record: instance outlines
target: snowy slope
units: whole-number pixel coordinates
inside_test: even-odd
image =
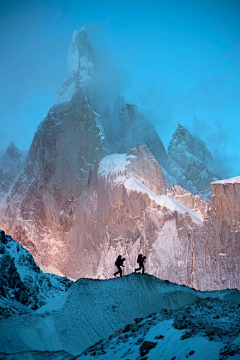
[[[111,343],[109,347],[116,346],[116,351],[126,352],[129,348],[129,344],[123,350],[124,342],[132,342],[131,337],[137,336],[134,341],[147,335],[149,339],[156,335],[164,335],[168,340],[174,332],[176,341],[183,335],[183,331],[178,331],[179,326],[192,332],[189,337],[203,336],[204,329],[209,331],[218,326],[227,340],[232,341],[239,332],[239,315],[237,311],[240,300],[239,291],[233,290],[210,292],[198,292],[192,289],[162,281],[146,274],[133,274],[121,278],[106,280],[78,279],[63,297],[29,315],[13,316],[7,319],[2,319],[0,326],[1,335],[0,344],[3,353],[11,353],[36,350],[41,351],[57,351],[62,350],[75,355],[79,354],[100,340],[105,339],[114,334],[114,338],[122,333],[119,329],[124,329],[127,324],[134,324],[134,319],[147,317],[151,313],[156,313],[145,329],[142,325],[138,330],[130,326],[131,334],[126,332],[126,338],[119,337],[117,343]],[[148,336],[149,326],[157,325]],[[104,359],[111,359],[112,354],[110,350],[109,356]],[[225,340],[219,335],[223,344]],[[200,328],[194,329],[198,323]],[[172,329],[168,331],[173,325],[176,330]],[[134,350],[139,353],[139,347]],[[221,349],[222,344],[216,348]],[[106,341],[106,347],[110,344]],[[121,355],[114,359],[120,359]],[[166,342],[165,351],[168,343]],[[216,336],[214,340],[218,341]]]
[[[26,306],[35,309],[45,304],[66,291],[72,283],[72,281],[66,278],[51,274],[44,274],[36,264],[33,259],[32,255],[24,247],[9,236],[5,235],[4,232],[0,231],[0,295],[7,299],[14,300],[21,303]]]
[[[223,302],[208,299],[197,302],[172,312],[165,309],[158,314],[150,314],[146,319],[136,319],[135,324],[129,324],[123,329],[119,329],[113,336],[106,340],[101,341],[87,350],[80,356],[76,359],[92,359],[92,357],[106,360],[111,359],[115,360],[122,359],[147,359],[151,360],[166,359],[182,360],[188,358],[195,360],[199,360],[240,359],[240,334],[239,317],[233,312],[238,309],[236,304],[232,303],[230,305]],[[231,313],[225,313],[229,309]]]

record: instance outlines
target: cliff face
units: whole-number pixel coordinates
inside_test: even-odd
[[[238,284],[240,283],[240,208],[240,177],[236,177],[230,179],[213,182],[211,185],[213,195],[212,220],[212,226],[214,230],[216,251],[220,268],[222,281],[227,284],[228,287],[232,287],[233,283]],[[229,283],[228,274],[230,273],[235,274],[234,278]]]

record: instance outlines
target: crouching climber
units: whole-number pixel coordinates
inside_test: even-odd
[[[142,269],[142,273],[143,275],[145,270],[144,265],[145,260],[146,262],[147,257],[142,255],[143,254],[139,254],[137,260],[138,265],[139,263],[139,268],[135,269],[135,273],[140,270]]]
[[[126,259],[121,257],[123,256],[121,255],[119,255],[115,262],[115,266],[117,267],[118,271],[113,274],[115,278],[117,274],[120,274],[120,277],[122,277],[122,271],[121,267],[125,267],[124,266],[123,264]]]

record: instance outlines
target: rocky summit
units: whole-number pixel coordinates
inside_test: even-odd
[[[137,253],[141,252],[147,256],[146,270],[157,277],[202,290],[240,288],[239,273],[239,190],[239,179],[233,187],[226,185],[230,180],[214,185],[220,177],[211,167],[211,156],[205,144],[191,135],[186,128],[179,126],[166,152],[160,139],[152,124],[139,112],[134,104],[130,104],[121,96],[116,100],[112,114],[105,119],[96,112],[94,90],[95,57],[85,29],[74,32],[69,48],[68,57],[69,77],[58,90],[55,101],[36,132],[24,166],[5,189],[3,205],[0,214],[0,226],[28,249],[39,266],[44,270],[75,279],[86,277],[106,279],[112,277],[115,270],[114,263],[117,255],[122,254],[126,259],[125,274],[132,272],[136,266]],[[215,182],[212,186],[213,201],[209,204],[209,192],[210,182]],[[231,210],[229,214],[229,198],[224,195],[226,191],[230,198]]]

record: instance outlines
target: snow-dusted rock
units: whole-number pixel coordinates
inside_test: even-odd
[[[91,82],[94,71],[94,57],[92,49],[90,44],[88,38],[85,28],[84,27],[79,31],[74,30],[72,37],[69,47],[68,53],[67,60],[68,69],[70,73],[70,77],[64,82],[57,92],[54,105],[57,105],[71,101],[72,97],[79,88],[81,88],[87,96],[88,100],[86,101],[91,102],[92,98]]]
[[[210,183],[221,178],[211,167],[212,163],[212,157],[204,142],[197,137],[192,135],[186,128],[179,124],[168,147],[168,173],[177,180],[177,184],[195,195],[199,195],[206,200],[211,200]]]
[[[150,360],[155,360],[160,358],[173,359],[182,359],[189,358],[197,360],[203,360],[210,359],[214,360],[235,358],[237,360],[240,356],[240,330],[237,304],[232,302],[220,301],[217,299],[203,299],[183,307],[178,310],[171,311],[164,309],[159,313],[154,313],[144,318],[135,319],[135,323],[131,323],[120,329],[107,339],[102,339],[86,350],[79,356],[75,359],[91,359],[95,357],[99,359],[140,359],[145,356]]]
[[[44,274],[36,264],[34,261],[32,256],[24,247],[2,231],[0,231],[0,295],[3,297],[12,301],[11,307],[15,306],[12,300],[17,302],[16,304],[18,312],[22,310],[19,306],[18,303],[22,304],[33,309],[40,307],[67,291],[72,283],[68,278],[50,274]],[[2,307],[9,307],[1,302]]]

